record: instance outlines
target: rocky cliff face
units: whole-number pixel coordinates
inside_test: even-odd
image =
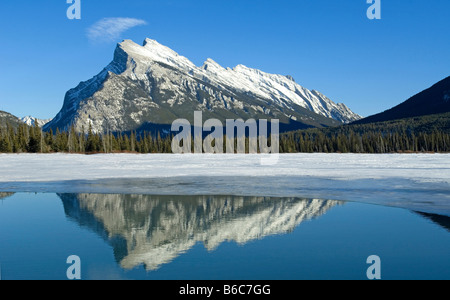
[[[185,118],[193,123],[193,111],[203,110],[204,118],[216,118],[220,120],[243,118],[266,119],[277,118],[285,126],[281,128],[298,128],[332,126],[357,120],[361,118],[342,103],[338,105],[317,91],[310,91],[296,83],[292,77],[267,73],[240,65],[232,69],[223,67],[209,58],[201,67],[195,66],[191,61],[151,39],[146,39],[142,47],[128,39],[117,45],[112,62],[96,76],[89,80],[81,83],[75,88],[67,91],[62,109],[53,120],[46,125],[44,129],[67,129],[73,124],[77,131],[87,130],[90,124],[95,132],[104,132],[109,131],[118,132],[147,129],[152,126],[172,124],[177,118]]]

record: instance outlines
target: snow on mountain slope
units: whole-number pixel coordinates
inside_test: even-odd
[[[44,129],[55,128],[66,129],[73,124],[78,132],[91,125],[95,132],[136,130],[147,123],[158,124],[170,124],[180,117],[192,119],[193,111],[202,110],[207,118],[215,117],[219,119],[234,118],[277,118],[284,124],[297,123],[304,127],[316,127],[337,125],[361,119],[345,105],[335,103],[317,91],[310,91],[296,83],[292,77],[267,73],[240,65],[232,69],[222,67],[211,59],[207,59],[201,67],[197,67],[185,57],[151,39],[146,39],[142,47],[128,39],[117,45],[112,62],[96,76],[72,89],[67,92],[62,110]]]
[[[35,122],[35,120],[37,120],[39,128],[43,126],[52,120],[53,119],[38,119],[31,116],[27,116],[22,118],[21,117],[21,121],[30,126],[34,126]]]
[[[256,69],[249,68],[243,65],[239,65],[232,69],[228,68],[224,68],[210,58],[205,61],[202,67],[198,68],[186,58],[178,54],[169,48],[161,45],[154,40],[146,39],[142,47],[129,40],[122,42],[121,48],[135,59],[141,60],[140,64],[136,63],[137,66],[146,66],[153,61],[157,61],[183,70],[190,73],[193,77],[201,79],[218,87],[224,86],[228,86],[236,88],[243,92],[251,93],[260,97],[273,100],[275,103],[289,107],[294,103],[310,110],[318,114],[347,123],[358,119],[361,117],[355,114],[347,107],[343,104],[337,104],[319,92],[315,91],[310,91],[296,83],[293,79],[286,76],[266,73]],[[137,79],[141,73],[133,70],[133,74]]]

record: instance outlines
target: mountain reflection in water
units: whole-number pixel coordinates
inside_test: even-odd
[[[290,232],[302,222],[322,215],[334,206],[344,203],[340,201],[290,198],[223,196],[163,196],[112,194],[58,194],[63,203],[65,214],[81,226],[86,227],[95,232],[113,246],[115,260],[125,269],[132,269],[143,264],[147,271],[155,270],[192,248],[196,243],[201,242],[209,251],[213,250],[226,241],[234,241],[239,244],[244,244],[250,241],[268,236]]]

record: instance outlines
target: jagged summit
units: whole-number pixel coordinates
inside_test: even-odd
[[[114,52],[114,60],[97,75],[67,92],[62,109],[54,119],[46,125],[43,129],[67,129],[73,124],[78,131],[88,128],[90,123],[95,132],[114,131],[125,131],[145,129],[152,125],[170,125],[175,119],[184,118],[191,120],[195,110],[202,110],[206,118],[217,118],[224,121],[230,118],[279,119],[286,129],[331,126],[352,122],[361,118],[342,104],[337,104],[318,92],[309,90],[299,85],[289,76],[268,73],[240,64],[233,68],[225,68],[209,57],[202,66],[197,66],[185,57],[152,39],[146,38],[141,46],[130,40],[125,40],[118,44]]]
[[[212,72],[225,71],[226,69],[224,68],[219,64],[212,59],[210,58],[208,58],[204,63],[202,67],[202,69]]]
[[[188,70],[192,68],[196,68],[196,66],[186,58],[180,55],[173,50],[161,44],[154,40],[146,38],[142,46],[130,40],[125,40],[117,45],[117,49],[118,48],[122,50],[137,64],[142,64],[147,65],[153,62],[158,62],[183,69]]]
[[[34,126],[35,125],[35,121],[37,121],[37,125],[40,127],[44,126],[46,124],[52,120],[50,119],[39,119],[32,116],[25,116],[20,119],[21,121],[30,126]]]

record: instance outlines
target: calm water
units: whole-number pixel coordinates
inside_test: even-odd
[[[66,279],[67,257],[74,254],[81,258],[81,279],[366,279],[367,257],[375,254],[381,258],[381,279],[450,279],[450,218],[445,216],[427,215],[403,209],[350,202],[287,198],[218,196],[156,196],[134,195],[0,193],[0,259],[2,279]]]

